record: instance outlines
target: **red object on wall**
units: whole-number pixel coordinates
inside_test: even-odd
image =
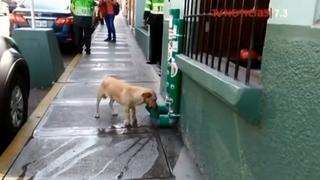
[[[249,60],[250,52],[249,54],[249,49],[242,49],[240,52],[240,59],[244,61],[248,61]],[[259,56],[259,54],[255,51],[253,50],[251,54],[251,59],[254,60],[258,60]]]

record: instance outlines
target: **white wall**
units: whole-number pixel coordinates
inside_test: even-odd
[[[309,26],[313,25],[316,3],[317,5],[317,0],[270,0],[270,6],[273,10],[273,17],[267,22],[270,24],[281,24],[294,25]]]
[[[136,25],[134,26],[139,27],[140,27],[144,26],[143,22],[144,8],[144,4],[146,0],[138,0],[134,1],[136,2],[136,15],[135,13],[136,17]]]

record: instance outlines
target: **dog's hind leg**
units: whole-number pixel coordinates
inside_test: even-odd
[[[112,98],[110,98],[109,105],[110,108],[112,112],[112,116],[117,116],[118,115],[117,112],[115,112],[113,105],[115,100]]]
[[[106,97],[101,89],[100,88],[97,94],[96,101],[96,111],[95,118],[100,118],[99,107],[100,103],[102,98],[106,98]]]

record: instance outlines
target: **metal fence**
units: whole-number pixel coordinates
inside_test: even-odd
[[[219,71],[223,72],[227,75],[232,77],[237,80],[240,80],[239,71],[243,72],[243,81],[248,84],[250,80],[250,74],[252,69],[260,69],[267,22],[268,18],[272,15],[272,10],[268,9],[269,5],[269,0],[185,0],[184,19],[185,23],[184,32],[184,38],[183,53],[191,58]]]

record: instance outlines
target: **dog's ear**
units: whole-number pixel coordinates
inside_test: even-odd
[[[152,94],[150,92],[146,92],[142,94],[142,97],[145,99],[152,97]]]

